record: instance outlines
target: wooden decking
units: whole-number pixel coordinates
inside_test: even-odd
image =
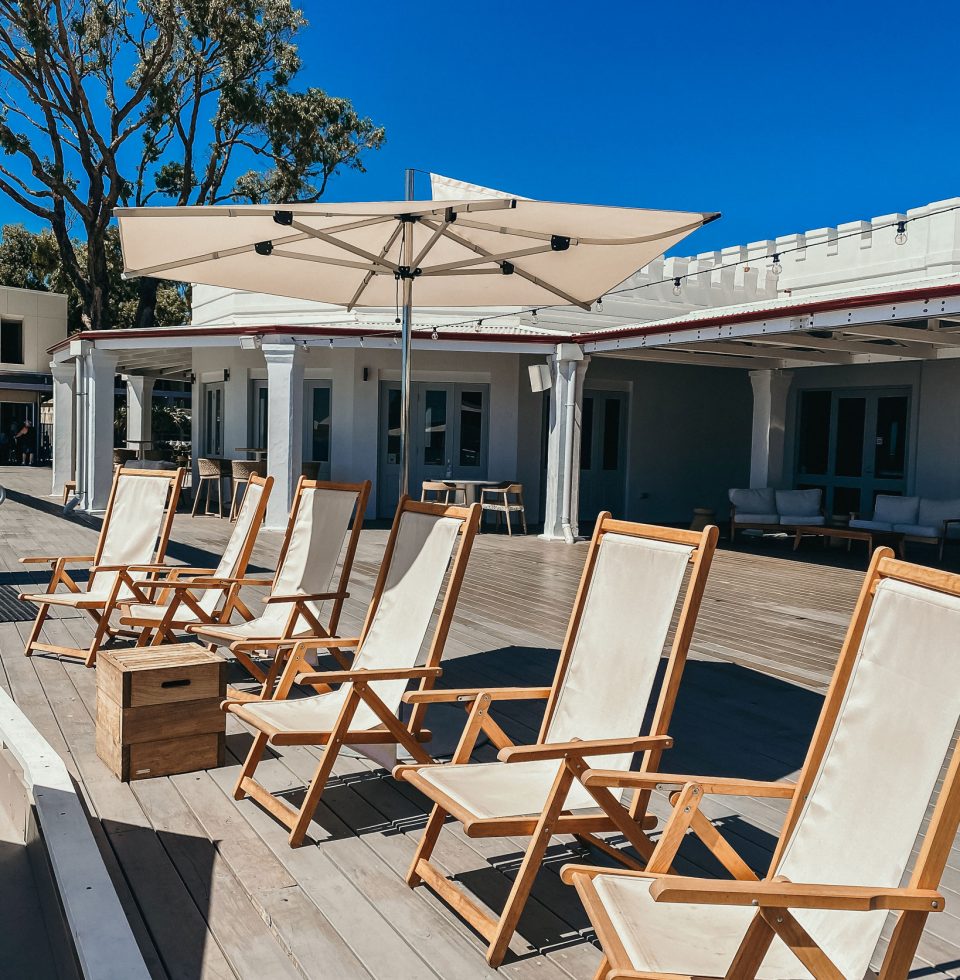
[[[0,682],[65,759],[83,794],[97,838],[152,972],[158,977],[470,978],[496,975],[484,964],[479,938],[425,889],[409,890],[402,880],[424,821],[424,799],[361,758],[342,758],[313,828],[314,843],[292,852],[281,827],[249,801],[234,803],[230,791],[250,738],[239,723],[228,728],[228,765],[221,770],[121,784],[108,771],[94,751],[95,671],[49,656],[22,657],[26,610],[12,598],[41,579],[16,562],[21,554],[85,553],[96,537],[92,523],[65,519],[45,494],[49,472],[0,468],[9,495],[0,519]],[[766,779],[791,776],[800,766],[865,565],[863,555],[805,550],[797,561],[784,544],[772,543],[719,553],[709,583],[673,725],[678,747],[668,757],[674,770],[733,774]],[[462,686],[545,683],[551,679],[585,549],[485,534],[476,546],[448,646],[443,684]],[[501,974],[516,979],[592,978],[599,961],[585,914],[556,872],[570,858],[601,860],[562,840],[553,847]],[[520,842],[466,839],[452,825],[443,836],[435,858],[480,897],[499,907],[521,855]],[[944,881],[949,911],[930,920],[912,976],[960,976],[960,854],[955,851]],[[736,810],[714,803],[707,813],[720,821],[759,870],[765,867],[784,808],[777,802],[738,800]],[[226,521],[179,516],[174,525],[171,559],[209,565],[230,529]],[[345,632],[360,625],[387,533],[374,530],[363,533],[343,626]],[[286,749],[257,771],[273,789],[297,791],[313,771],[316,756],[309,749]],[[518,739],[534,738],[541,709],[524,704],[504,709],[504,725]],[[77,616],[64,616],[50,630],[66,640],[86,642],[89,627]],[[272,569],[280,536],[263,532],[254,555],[256,566]],[[691,846],[684,867],[697,873],[714,873],[708,858]],[[431,727],[452,727],[461,716],[433,717]]]

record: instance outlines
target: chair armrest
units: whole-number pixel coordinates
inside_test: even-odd
[[[667,875],[656,878],[650,888],[650,895],[655,901],[667,903],[702,904],[796,909],[803,908],[856,911],[892,910],[913,911],[941,911],[944,907],[943,895],[934,890],[903,888],[875,888],[867,886],[838,886],[823,884],[806,884],[783,881],[737,881],[702,879]]]
[[[360,681],[365,682],[436,677],[442,675],[442,668],[436,667],[419,667],[407,669],[387,669],[336,671],[324,671],[300,674],[296,678],[296,682],[303,685],[318,684],[322,683],[335,684]]]
[[[541,688],[508,688],[476,689],[447,689],[409,692],[403,696],[403,701],[410,704],[425,703],[445,703],[452,702],[467,703],[475,701],[482,695],[488,695],[491,700],[528,700],[548,698],[552,692],[552,687]]]
[[[295,655],[314,650],[337,648],[354,648],[359,646],[361,638],[321,637],[302,639],[292,638],[282,641],[283,645],[291,647]]]
[[[22,557],[18,560],[24,564],[54,564],[59,561],[66,563],[83,562],[93,562],[96,556],[90,555],[68,555],[66,556],[32,556]]]
[[[623,739],[580,740],[567,742],[506,747],[498,753],[498,760],[505,763],[528,761],[538,761],[588,755],[603,755],[638,752],[653,749],[673,747],[673,739],[669,736],[652,736]]]
[[[273,594],[268,596],[263,599],[264,603],[268,604],[275,603],[285,603],[319,601],[332,600],[340,598],[349,598],[349,592],[327,592],[325,593],[285,595],[279,595]]]
[[[698,785],[704,794],[780,798],[791,798],[795,791],[795,785],[791,783],[761,781],[720,777],[655,773],[613,770],[591,770],[582,774],[581,781],[585,786],[616,788],[657,789],[681,788],[690,784]]]

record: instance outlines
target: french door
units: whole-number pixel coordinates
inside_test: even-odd
[[[304,430],[303,461],[317,463],[317,478],[321,480],[331,480],[330,453],[331,413],[331,381],[306,381],[304,392]]]
[[[608,510],[616,517],[624,518],[624,504],[626,461],[626,438],[628,410],[628,394],[624,392],[585,389],[583,396],[581,422],[579,520],[592,522],[601,511]]]
[[[854,512],[871,514],[877,493],[901,495],[906,491],[910,410],[910,390],[905,388],[871,389],[808,390],[800,392],[799,400],[796,475],[796,486],[823,488],[826,513],[841,516]]]
[[[223,382],[203,384],[203,453],[209,457],[224,457],[224,402],[225,394]]]
[[[464,479],[485,479],[487,471],[489,385],[448,383],[417,382],[412,385],[409,493],[418,499],[423,480]],[[399,382],[381,382],[380,401],[380,439],[378,491],[378,516],[387,518],[393,514],[399,497],[401,454],[400,438],[401,404]]]

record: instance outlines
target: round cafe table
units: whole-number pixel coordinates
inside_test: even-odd
[[[453,478],[439,478],[439,482],[456,488],[463,491],[465,503],[468,506],[478,501],[480,494],[480,490],[484,487],[496,486],[501,481],[485,480],[464,480]]]

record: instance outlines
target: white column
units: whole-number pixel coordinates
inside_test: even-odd
[[[81,506],[88,511],[104,511],[108,501],[113,477],[114,401],[117,354],[91,347],[83,357],[84,403],[83,438],[85,442],[83,457],[85,470]]]
[[[73,361],[54,362],[50,364],[53,383],[53,435],[52,458],[52,482],[51,495],[62,496],[65,483],[74,479],[74,457],[75,439],[74,418],[76,391],[76,368]]]
[[[152,429],[152,400],[155,378],[139,375],[126,375],[127,402],[126,431],[128,440],[146,442],[151,439]]]
[[[552,379],[550,403],[546,489],[543,538],[550,540],[565,540],[570,542],[578,535],[579,468],[583,381],[589,361],[577,344],[561,344],[548,360]]]
[[[274,476],[274,485],[266,512],[265,527],[280,530],[285,527],[295,488],[302,471],[303,412],[304,359],[302,349],[294,343],[264,343],[261,348],[266,362],[268,386],[267,467],[268,475]]]
[[[775,370],[757,370],[749,372],[753,391],[753,405],[750,484],[751,488],[782,487],[786,476],[784,450],[788,398],[793,375],[791,371]]]

